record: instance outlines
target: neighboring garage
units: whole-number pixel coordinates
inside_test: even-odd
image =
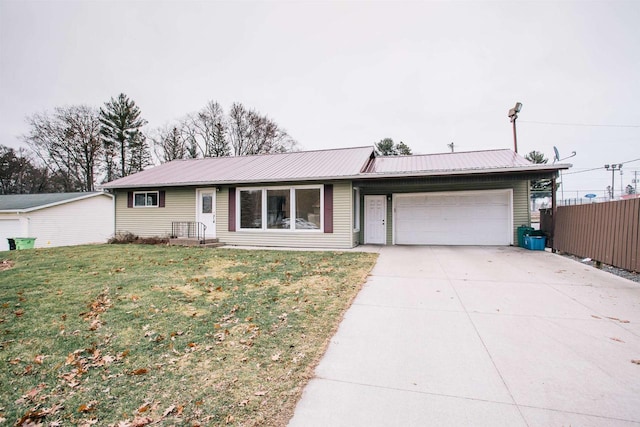
[[[104,243],[114,234],[114,215],[113,196],[102,192],[86,192],[82,193],[56,193],[38,194],[0,195],[0,251],[9,250],[8,238],[35,238],[35,247],[40,248],[95,243]]]
[[[397,194],[393,196],[394,210],[394,244],[419,245],[509,245],[513,243],[513,193],[511,189],[501,190],[465,191]]]

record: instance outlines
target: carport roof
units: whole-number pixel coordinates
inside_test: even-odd
[[[102,192],[75,192],[71,193],[53,193],[31,194],[0,195],[0,212],[26,212],[70,202],[77,200],[106,194]],[[110,198],[112,196],[107,194]]]
[[[486,173],[516,173],[521,172],[554,173],[561,169],[568,169],[570,165],[533,164],[509,149],[454,153],[403,156],[388,156],[376,157],[372,146],[351,148],[246,156],[175,160],[105,184],[104,188],[141,188],[150,187],[224,185],[279,182],[323,181],[345,179],[371,179],[389,177],[455,175]]]
[[[378,157],[366,167],[363,175],[371,177],[383,176],[432,175],[447,175],[508,172],[550,172],[570,168],[568,164],[534,164],[510,149],[492,150],[422,155],[398,156],[390,156]]]

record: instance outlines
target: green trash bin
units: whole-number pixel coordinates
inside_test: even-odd
[[[517,230],[518,242],[518,246],[521,247],[525,247],[524,244],[524,238],[526,235],[530,235],[534,230],[534,228],[524,225],[520,225]]]
[[[34,246],[36,238],[14,238],[16,249],[20,250],[25,249],[30,249],[34,248]]]

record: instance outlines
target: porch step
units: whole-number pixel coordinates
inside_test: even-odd
[[[214,239],[210,238],[206,239],[188,238],[169,238],[169,245],[190,246],[196,246],[209,248],[213,248],[223,246],[224,244],[220,242],[217,238]]]

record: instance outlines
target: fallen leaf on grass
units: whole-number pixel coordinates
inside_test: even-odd
[[[86,404],[80,405],[79,409],[78,407],[78,412],[85,413],[91,412],[95,410],[96,409],[97,401],[94,400]]]
[[[45,417],[47,415],[42,411],[37,410],[35,411],[29,410],[16,422],[15,426],[32,426],[41,425],[39,420]]]
[[[258,391],[253,394],[256,396],[265,396],[267,393],[267,391]]]
[[[137,369],[131,372],[131,375],[142,375],[148,373],[148,369],[144,368],[139,368],[141,369]]]
[[[165,418],[170,414],[176,410],[176,405],[170,405],[163,413],[162,418]]]
[[[130,423],[131,427],[142,427],[147,425],[153,422],[153,419],[149,417],[135,417],[133,421]]]
[[[24,310],[23,309],[19,309],[15,311],[14,314],[18,317],[22,316],[24,314]]]
[[[38,364],[42,364],[45,357],[44,355],[36,355],[34,358],[34,363]]]

